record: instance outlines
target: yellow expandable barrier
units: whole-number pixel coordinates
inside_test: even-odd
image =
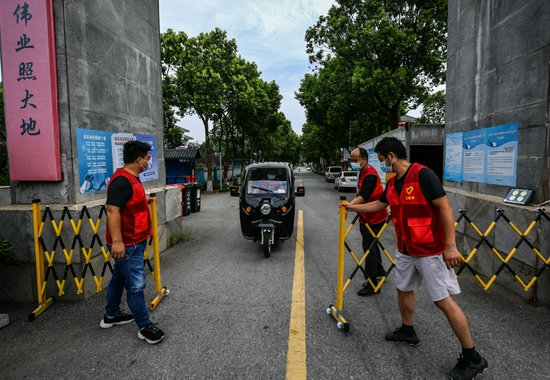
[[[367,223],[365,226],[374,239],[367,251],[366,250],[359,260],[345,240],[360,216],[357,214],[347,229],[345,228],[347,211],[344,205],[347,201],[345,196],[340,196],[340,207],[338,257],[338,266],[336,296],[336,305],[330,305],[326,310],[327,314],[331,314],[337,322],[337,327],[342,329],[347,333],[349,330],[349,324],[342,315],[343,305],[343,295],[354,277],[359,270],[364,274],[364,270],[362,266],[374,246],[378,244],[391,263],[390,267],[376,286],[368,279],[369,284],[373,287],[374,291],[379,291],[389,274],[395,266],[395,261],[380,242],[380,237],[384,232],[388,224],[391,220],[391,214],[376,235]],[[347,250],[357,266],[344,284],[345,256],[345,250]]]
[[[76,286],[77,294],[83,293],[85,276],[89,270],[96,284],[96,292],[102,292],[104,276],[107,269],[113,272],[110,253],[103,243],[99,233],[102,217],[106,212],[105,205],[101,206],[100,212],[97,221],[93,220],[87,207],[83,206],[79,214],[77,223],[74,222],[71,212],[67,206],[64,207],[60,218],[57,222],[49,206],[45,207],[42,214],[40,200],[33,200],[33,218],[38,307],[28,315],[29,321],[33,321],[55,301],[55,297],[48,298],[46,294],[48,280],[52,275],[58,288],[58,296],[64,295],[67,278],[70,274]],[[157,293],[150,305],[150,310],[154,309],[169,291],[166,287],[162,287],[160,257],[158,235],[158,225],[155,193],[150,195],[149,202],[151,206],[152,224],[152,234],[144,254],[144,265],[148,265],[154,279]],[[67,249],[62,237],[65,218],[69,219],[74,235],[70,250]],[[94,249],[96,243],[103,257],[103,264],[100,276],[98,277],[91,262]],[[73,257],[77,243],[84,259],[84,267],[80,278],[73,267]],[[93,236],[88,247],[83,243],[81,235],[82,229],[82,220],[87,217]],[[54,265],[56,254],[59,246],[65,259],[65,270],[62,278],[59,277]],[[43,234],[49,218],[55,237],[52,248],[48,250]],[[152,246],[153,252],[154,269],[149,260],[149,253]]]

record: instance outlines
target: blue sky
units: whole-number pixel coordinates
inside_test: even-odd
[[[279,86],[283,97],[281,110],[290,121],[295,132],[300,134],[305,118],[304,110],[294,97],[294,92],[298,90],[301,79],[310,71],[308,57],[305,51],[306,45],[304,37],[306,29],[316,23],[320,15],[326,15],[334,0],[203,0],[199,1],[181,0],[160,0],[160,28],[163,33],[169,28],[175,31],[183,31],[189,36],[195,36],[203,32],[210,32],[217,27],[227,32],[228,37],[236,40],[238,52],[245,60],[256,63],[265,81],[275,81]],[[194,142],[204,142],[204,128],[201,121],[196,117],[187,116],[177,123],[181,126],[191,131],[186,134],[194,138]]]

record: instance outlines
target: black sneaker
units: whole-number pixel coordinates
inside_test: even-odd
[[[144,328],[138,331],[138,338],[141,339],[145,340],[147,343],[151,344],[155,344],[160,342],[165,336],[165,335],[162,330],[159,329],[154,323],[150,323]]]
[[[358,295],[364,297],[368,297],[374,295],[380,294],[380,288],[379,290],[375,292],[369,282],[367,282],[363,284],[363,288],[357,292]]]
[[[396,328],[393,332],[385,334],[385,340],[396,343],[403,343],[408,344],[415,347],[419,345],[420,341],[417,336],[415,332],[413,332],[413,335],[409,336],[404,334],[401,328]]]
[[[129,323],[135,320],[133,315],[120,312],[116,317],[112,318],[108,318],[107,315],[104,315],[104,318],[101,320],[100,325],[101,328],[109,328],[113,326],[114,325],[121,325]]]
[[[480,354],[480,361],[476,364],[470,361],[461,354],[456,365],[449,374],[449,379],[456,380],[469,380],[477,378],[481,374],[488,368],[488,363]]]

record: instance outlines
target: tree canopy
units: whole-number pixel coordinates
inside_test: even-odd
[[[447,0],[336,0],[336,4],[331,7],[326,15],[321,16],[316,24],[307,30],[305,36],[310,62],[313,66],[313,74],[306,74],[295,96],[306,109],[307,122],[314,124],[317,137],[332,150],[341,147],[353,146],[397,127],[400,117],[408,109],[415,108],[427,98],[430,89],[443,83],[445,75],[447,11]]]
[[[421,113],[421,117],[416,120],[417,123],[426,124],[445,124],[445,118],[446,96],[445,91],[441,90],[432,94],[427,97],[423,104],[423,108]]]
[[[247,61],[237,53],[237,45],[234,39],[228,39],[226,32],[217,28],[209,33],[202,33],[195,37],[189,37],[183,32],[177,33],[170,29],[161,35],[161,46],[163,65],[163,79],[165,134],[165,146],[175,145],[182,138],[178,136],[175,116],[197,115],[204,125],[205,133],[206,162],[208,173],[208,182],[211,187],[212,169],[212,161],[214,150],[225,153],[223,157],[225,175],[230,160],[236,158],[262,160],[274,160],[291,159],[289,154],[297,144],[297,136],[292,130],[290,123],[279,110],[282,98],[277,83],[262,80],[256,64]],[[287,147],[281,147],[282,141],[286,141]]]

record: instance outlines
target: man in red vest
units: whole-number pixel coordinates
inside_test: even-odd
[[[385,271],[381,263],[381,255],[378,243],[371,247],[374,238],[364,224],[368,224],[372,231],[376,234],[378,234],[388,216],[387,209],[382,210],[374,213],[361,213],[359,218],[363,252],[364,253],[370,248],[370,251],[365,260],[365,278],[371,280],[375,287],[378,285],[377,276],[385,276]],[[368,164],[368,152],[363,148],[355,148],[350,155],[351,168],[357,172],[358,182],[356,197],[349,204],[360,204],[377,201],[383,192],[382,184],[379,175],[375,168]],[[368,281],[363,284],[363,288],[356,293],[360,296],[368,297],[380,293],[375,291]]]
[[[406,149],[400,141],[393,137],[385,137],[375,147],[383,171],[397,174],[389,180],[383,193],[377,201],[364,204],[345,204],[347,211],[364,212],[378,212],[390,206],[397,239],[396,264],[396,285],[398,293],[398,303],[402,319],[402,326],[384,336],[387,341],[405,343],[416,347],[420,343],[413,326],[416,301],[414,291],[425,283],[431,299],[438,308],[443,311],[462,346],[462,353],[456,365],[449,374],[450,379],[473,379],[488,368],[488,363],[476,350],[471,335],[466,317],[451,295],[461,293],[453,267],[460,265],[461,259],[456,246],[453,211],[442,185],[434,172],[422,165],[408,162]]]
[[[121,325],[135,321],[139,329],[137,337],[151,344],[155,344],[161,341],[165,335],[150,319],[144,296],[144,291],[146,284],[146,277],[144,267],[144,251],[147,245],[147,240],[152,236],[151,219],[147,196],[139,178],[140,173],[151,168],[151,156],[148,151],[152,148],[148,143],[134,140],[124,144],[123,151],[124,166],[116,170],[108,184],[107,191],[107,218],[106,239],[107,245],[115,262],[112,277],[108,286],[106,312],[100,324],[101,328],[109,328],[115,325]],[[127,303],[133,315],[124,313],[119,309],[124,288],[127,294]]]

